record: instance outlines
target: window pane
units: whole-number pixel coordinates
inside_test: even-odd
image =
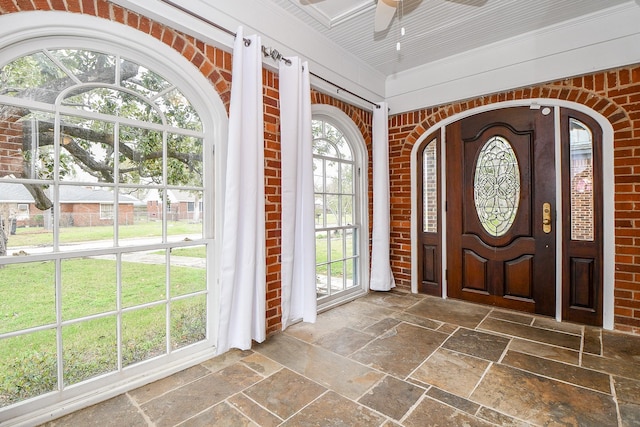
[[[59,172],[61,180],[80,182],[106,182],[111,183],[115,182],[114,155],[114,132],[112,123],[69,116],[62,116],[61,121],[61,141],[60,168]]]
[[[331,248],[331,260],[340,260],[345,258],[345,254],[344,250],[346,245],[345,236],[343,230],[334,230],[331,234],[330,242]]]
[[[6,249],[0,243],[0,256],[22,255],[51,252],[53,247],[52,209],[41,211],[35,207],[34,199],[26,187],[31,187],[32,191],[40,189],[46,201],[50,204],[51,196],[51,191],[43,186],[27,184],[8,183],[0,179],[0,224],[3,224],[6,240]]]
[[[0,347],[0,408],[42,394],[58,389],[57,375],[56,330],[45,330],[24,335],[2,339]]]
[[[474,199],[476,211],[480,222],[490,236],[499,237],[507,233],[514,221],[518,210],[520,195],[520,171],[517,159],[510,142],[500,136],[495,136],[486,142],[479,154],[475,169],[474,184]]]
[[[123,313],[122,318],[122,363],[123,367],[155,357],[159,356],[166,353],[166,306],[164,304],[156,306],[149,307]]]
[[[172,349],[177,349],[202,340],[206,338],[206,295],[200,295],[171,302],[171,343]]]
[[[342,204],[342,211],[341,224],[344,226],[353,225],[355,222],[355,215],[354,208],[355,196],[341,196]]]
[[[170,185],[184,185],[201,187],[203,183],[202,152],[202,139],[182,135],[170,134],[168,139],[167,182]]]
[[[60,227],[60,250],[69,251],[85,248],[77,245],[80,243],[103,247],[113,246],[115,201],[115,195],[111,187],[93,187],[62,185],[59,187],[60,215],[58,223]]]
[[[116,68],[115,65],[116,61],[115,56],[93,51],[73,49],[60,49],[49,51],[49,54],[56,58],[66,68],[66,72],[70,73],[83,82],[115,83]],[[135,68],[121,69],[121,78],[124,79],[133,77]]]
[[[88,111],[159,124],[162,123],[162,118],[158,111],[137,95],[110,88],[99,87],[90,89],[85,87],[80,87],[71,91],[67,97],[62,101],[62,105],[78,109],[84,111]]]
[[[137,69],[137,73],[135,77],[130,79],[124,80],[121,83],[123,87],[133,90],[149,98],[154,97],[160,92],[161,92],[173,86],[163,78],[157,74],[144,67],[127,60],[121,60],[121,65],[124,70],[132,70]]]
[[[119,202],[118,209],[119,214],[118,221],[118,244],[121,246],[131,246],[143,244],[149,244],[160,243],[162,240],[162,204],[159,200],[157,189],[121,187],[118,197]]]
[[[341,163],[341,192],[345,194],[354,194],[355,190],[354,189],[354,165],[349,163]]]
[[[591,130],[584,124],[574,119],[570,119],[570,162],[571,190],[571,240],[594,241],[594,205],[593,182],[593,140]]]
[[[105,256],[100,259],[88,258],[83,258],[62,260],[61,265],[62,295],[62,315],[64,321],[116,310],[116,269],[115,256]]]
[[[341,193],[341,185],[339,173],[340,167],[340,163],[333,161],[325,161],[325,165],[326,193]]]
[[[427,232],[436,233],[438,228],[438,213],[437,198],[438,194],[437,181],[437,140],[432,140],[425,148],[423,152],[423,232]]]
[[[315,158],[313,160],[314,182],[314,190],[317,194],[319,192],[324,192],[324,177],[325,173],[324,168],[324,160]]]
[[[170,253],[170,281],[171,297],[175,297],[199,291],[206,290],[206,247],[201,245],[199,246],[194,246],[177,248],[173,248]]]
[[[0,333],[12,332],[38,326],[56,323],[55,292],[55,265],[53,261],[42,262],[7,265],[0,269]]]
[[[195,110],[184,96],[183,94],[176,89],[164,95],[156,101],[161,111],[165,114],[168,124],[177,128],[186,129],[197,131],[202,131],[202,124],[200,119]]]
[[[326,227],[334,227],[338,226],[339,221],[340,217],[340,196],[336,195],[326,195],[326,222]]]
[[[64,364],[63,375],[65,385],[71,385],[105,373],[117,370],[116,323],[115,315],[108,317],[95,319],[69,325],[62,328],[63,352],[63,360]]]
[[[163,166],[162,162],[163,150],[163,140],[162,133],[154,130],[143,128],[128,126],[121,126],[119,134],[120,150],[119,165],[120,183],[143,184],[147,184],[151,183],[158,184],[163,184]]]
[[[0,87],[6,88],[5,95],[47,102],[53,102],[60,91],[70,86],[74,83],[71,79],[66,78],[66,74],[50,59],[42,52],[38,52],[25,56],[15,60],[4,66],[0,71]],[[32,90],[36,86],[40,90]]]
[[[166,298],[166,257],[164,249],[153,253],[143,252],[130,252],[122,254],[121,275],[121,294],[122,306],[126,308],[134,306],[162,300]]]

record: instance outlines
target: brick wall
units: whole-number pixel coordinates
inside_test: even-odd
[[[390,145],[391,203],[392,265],[397,285],[409,290],[411,282],[411,255],[410,226],[411,186],[410,158],[413,145],[429,128],[444,119],[458,113],[478,107],[504,101],[537,98],[559,99],[580,103],[600,113],[610,121],[614,130],[615,216],[615,329],[640,334],[640,66],[636,65],[519,89],[397,115],[390,118]]]
[[[206,44],[201,41],[165,26],[148,18],[104,0],[0,0],[0,14],[4,14],[35,10],[45,10],[64,11],[95,16],[123,24],[150,35],[171,47],[196,66],[211,83],[219,95],[228,112],[230,99],[232,58],[230,53]],[[277,75],[269,70],[263,69],[265,164],[266,259],[267,312],[266,317],[267,335],[281,330],[281,268],[280,264],[281,244],[281,165],[279,123],[279,96]],[[370,159],[371,125],[371,113],[337,100],[329,96],[315,92],[312,95],[312,103],[332,105],[340,109],[354,121],[364,136],[368,146]],[[0,150],[16,150],[4,141],[0,141]],[[16,165],[0,165],[0,170],[6,169]],[[17,159],[21,168],[22,156],[18,154]]]

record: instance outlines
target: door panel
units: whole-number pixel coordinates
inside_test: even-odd
[[[562,152],[563,221],[563,294],[562,315],[563,319],[593,325],[601,326],[603,313],[602,226],[602,130],[595,120],[581,113],[563,108],[561,115]]]
[[[552,316],[555,311],[555,225],[548,233],[543,230],[543,203],[555,203],[555,173],[553,117],[528,108],[512,108],[482,113],[459,121],[447,127],[448,213],[448,293],[451,297]]]
[[[418,231],[419,240],[418,253],[418,291],[422,293],[438,296],[442,295],[441,278],[441,223],[439,216],[440,208],[440,142],[439,132],[428,137],[419,149],[417,162],[418,166],[418,204],[421,208],[422,216]]]

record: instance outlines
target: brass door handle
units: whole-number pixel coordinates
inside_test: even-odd
[[[552,223],[551,218],[551,207],[550,203],[546,202],[543,205],[543,217],[542,221],[543,229],[544,233],[550,233],[552,229],[551,224]]]

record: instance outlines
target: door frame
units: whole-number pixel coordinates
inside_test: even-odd
[[[613,152],[614,133],[612,125],[604,116],[584,105],[563,100],[540,98],[533,99],[506,101],[479,107],[453,115],[428,128],[415,143],[412,148],[410,164],[411,172],[411,252],[412,270],[411,289],[414,294],[418,292],[418,250],[419,240],[417,223],[420,219],[418,202],[417,151],[427,137],[440,131],[440,170],[441,194],[446,195],[446,126],[454,122],[479,113],[505,108],[527,106],[534,109],[550,107],[555,120],[555,162],[557,171],[561,171],[561,141],[560,108],[568,108],[581,112],[591,117],[601,126],[602,130],[603,226],[603,329],[613,330],[614,324],[614,276],[615,272],[614,183]],[[556,240],[557,248],[563,248],[562,217],[562,186],[561,173],[556,173],[556,196],[555,205],[557,209],[554,226],[557,231]],[[556,254],[556,302],[555,317],[558,322],[562,320],[562,264],[563,250],[558,250]],[[447,283],[445,271],[447,264],[447,234],[441,233],[441,258],[442,298],[447,298]],[[447,223],[446,210],[446,197],[442,197],[440,204],[440,225],[444,231]]]

